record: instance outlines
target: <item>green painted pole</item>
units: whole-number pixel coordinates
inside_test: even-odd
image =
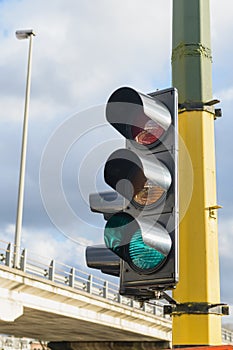
[[[173,38],[172,61],[172,75],[173,85],[178,89],[179,95],[179,103],[181,104],[188,103],[195,104],[206,103],[212,100],[212,63],[211,48],[210,29],[209,0],[173,0]]]

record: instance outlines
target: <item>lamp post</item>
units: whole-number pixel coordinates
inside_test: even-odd
[[[15,231],[14,252],[13,265],[16,269],[20,267],[20,245],[21,239],[22,221],[23,213],[24,191],[25,179],[26,157],[27,146],[28,124],[28,117],[29,105],[30,93],[31,71],[32,49],[32,39],[35,35],[34,30],[30,29],[28,30],[20,30],[16,31],[16,38],[20,40],[29,39],[29,47],[28,60],[27,75],[26,86],[25,101],[24,114],[23,133],[22,138],[21,157],[19,178],[18,197],[17,210],[17,214]]]

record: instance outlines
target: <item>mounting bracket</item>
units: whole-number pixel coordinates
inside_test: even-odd
[[[164,314],[166,315],[179,316],[183,314],[206,314],[225,315],[229,315],[229,305],[221,303],[215,304],[213,304],[205,302],[189,302],[187,303],[178,303],[164,306]]]

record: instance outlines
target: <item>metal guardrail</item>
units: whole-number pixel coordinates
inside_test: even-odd
[[[230,330],[223,328],[222,329],[222,340],[224,344],[233,344],[233,332]]]
[[[43,257],[24,249],[21,254],[20,265],[19,270],[34,276],[41,277],[53,282],[69,286],[77,290],[81,290],[94,295],[135,308],[160,317],[169,318],[169,316],[163,316],[163,305],[158,303],[149,303],[145,302],[142,307],[140,303],[132,299],[120,295],[118,291],[119,288],[117,284],[106,280],[86,272],[56,261]],[[14,245],[6,241],[0,240],[0,264],[13,268]]]
[[[169,316],[163,316],[163,305],[156,303],[149,303],[145,302],[142,307],[140,303],[129,298],[122,296],[118,293],[118,285],[106,280],[86,272],[56,261],[54,260],[49,261],[49,259],[30,252],[25,249],[22,252],[20,262],[20,270],[31,275],[38,276],[57,283],[69,286],[77,290],[81,290],[91,294],[141,310],[147,313],[161,317],[170,318]],[[13,263],[14,245],[6,241],[0,240],[0,265],[5,265],[13,269]],[[229,330],[222,328],[222,340],[224,344],[233,344],[233,332]]]

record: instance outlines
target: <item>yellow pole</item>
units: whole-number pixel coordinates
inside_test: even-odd
[[[216,304],[220,303],[219,263],[218,245],[217,212],[216,187],[214,129],[214,108],[209,106],[212,98],[212,61],[210,45],[210,25],[209,0],[173,0],[173,43],[172,64],[173,86],[178,88],[180,109],[179,114],[179,133],[183,140],[190,155],[193,169],[193,190],[191,200],[185,215],[181,220],[179,230],[179,252],[180,280],[173,294],[173,298],[180,303],[205,303]],[[214,314],[194,314],[173,315],[173,347],[180,347],[196,345],[221,345],[221,316]],[[180,194],[180,212],[184,212],[183,205],[187,202],[183,188],[187,187],[187,169],[186,164],[182,162],[184,149],[180,148],[179,178]]]
[[[207,302],[213,304],[220,303],[219,270],[217,219],[216,209],[210,209],[217,205],[216,197],[215,159],[214,144],[214,114],[207,111],[185,111],[179,113],[179,132],[189,152],[191,158],[193,169],[193,189],[191,201],[186,214],[180,224],[180,280],[173,294],[174,299],[181,303],[194,302]],[[190,315],[173,316],[173,346],[202,345],[221,345],[221,316],[210,314],[204,315],[190,314]],[[183,163],[180,161],[179,170],[179,184],[181,188],[183,183],[187,181],[186,177],[187,173]],[[182,207],[182,196],[187,195],[180,190],[181,196],[180,201]],[[182,153],[179,158],[182,159]]]

